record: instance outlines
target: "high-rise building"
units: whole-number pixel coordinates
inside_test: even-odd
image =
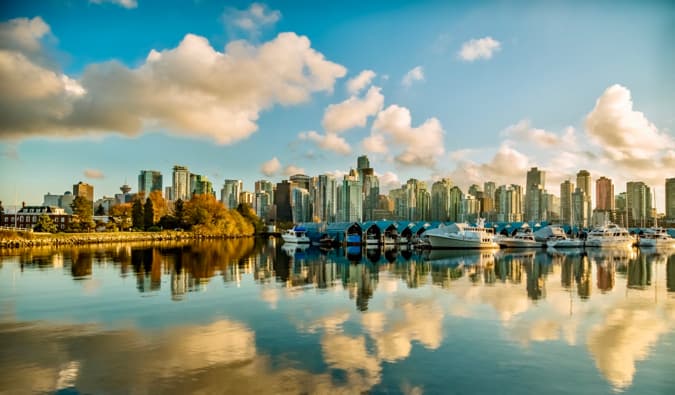
[[[452,187],[452,181],[446,178],[440,180],[433,183],[431,193],[431,221],[448,221],[450,215],[449,211],[450,207],[450,191]]]
[[[191,198],[190,187],[190,173],[187,167],[183,166],[176,165],[173,167],[172,180],[172,200],[188,200]]]
[[[675,178],[669,178],[665,180],[665,211],[666,219],[670,222],[675,221]]]
[[[494,181],[489,181],[484,183],[484,187],[483,187],[485,195],[485,196],[494,200],[495,196],[496,189],[496,185]]]
[[[240,194],[243,189],[243,182],[239,180],[226,179],[221,190],[221,202],[226,208],[230,209],[234,209],[238,207],[239,203]]]
[[[334,176],[329,174],[326,174],[317,176],[316,191],[314,197],[314,211],[313,215],[321,222],[336,222],[336,210],[338,197],[337,194],[337,182]]]
[[[296,174],[289,177],[290,182],[301,188],[305,189],[308,191],[310,190],[311,182],[311,177],[308,176],[303,174]]]
[[[349,175],[345,175],[340,190],[341,205],[340,209],[341,213],[340,217],[342,221],[349,222],[360,222],[362,219],[362,185],[356,172],[352,169]]]
[[[380,190],[378,177],[373,174],[373,170],[369,168],[361,170],[363,174],[362,184],[363,202],[363,221],[374,220],[374,210],[376,210]]]
[[[274,199],[275,213],[274,218],[279,222],[293,222],[293,215],[291,205],[291,188],[293,184],[286,180],[282,180],[282,182],[276,184],[276,189],[274,195]]]
[[[589,215],[587,201],[587,196],[585,190],[579,187],[577,187],[573,193],[571,201],[572,205],[572,225],[580,227],[589,227]]]
[[[572,194],[575,188],[574,184],[569,179],[560,184],[560,217],[562,224],[572,224],[573,219],[572,210]]]
[[[603,176],[596,180],[596,209],[604,211],[610,211],[615,209],[614,192],[614,186],[611,179],[607,178]]]
[[[615,207],[616,213],[615,215],[616,219],[616,223],[624,227],[628,227],[627,218],[626,206],[627,196],[627,192],[622,192],[615,196]]]
[[[76,197],[80,197],[80,196],[85,198],[93,203],[94,199],[94,187],[91,185],[80,181],[78,184],[73,184],[73,196]]]
[[[526,192],[524,208],[525,210],[525,221],[540,221],[542,218],[542,212],[546,212],[542,206],[542,193],[545,189],[545,171],[540,170],[536,167],[532,167],[527,173],[526,178],[525,192]]]
[[[138,179],[138,193],[142,193],[145,197],[149,196],[151,192],[156,191],[162,192],[163,185],[163,180],[162,175],[159,171],[149,170],[141,170]]]
[[[268,193],[271,198],[273,195],[274,190],[274,186],[272,182],[265,180],[259,180],[254,183],[254,192],[257,193],[264,192]]]
[[[449,211],[448,220],[453,222],[457,222],[461,221],[462,205],[462,201],[464,196],[461,190],[458,186],[454,186],[450,188],[449,199]]]
[[[262,191],[256,192],[253,205],[253,208],[257,216],[262,219],[268,218],[271,199],[269,193],[263,190]]]
[[[499,222],[517,222],[522,221],[523,217],[522,211],[523,207],[522,196],[522,187],[519,185],[513,184],[509,186],[503,185],[497,188],[495,195],[496,217]]]
[[[478,199],[474,195],[470,194],[466,194],[462,200],[460,217],[462,222],[474,222],[477,220],[480,210],[480,204]]]
[[[196,174],[190,173],[190,191],[191,195],[198,195],[207,194],[211,195],[215,197],[215,194],[212,183],[207,176]]]
[[[416,217],[411,219],[414,221],[430,221],[431,199],[431,195],[427,187],[425,182],[419,182],[418,184],[416,196],[416,202],[417,206]]]
[[[651,190],[644,182],[628,182],[626,189],[626,210],[628,226],[635,227],[644,227],[652,225],[653,218],[651,218],[652,213]]]
[[[246,204],[250,207],[252,207],[254,202],[255,196],[255,194],[251,192],[247,191],[242,191],[239,196],[239,202],[242,204]]]
[[[590,220],[590,216],[592,212],[592,202],[591,177],[590,173],[586,170],[580,170],[577,174],[576,180],[577,182],[577,188],[581,189],[585,193],[586,205],[586,212]]]
[[[293,185],[291,188],[291,204],[293,220],[294,223],[310,222],[311,218],[309,192],[307,189],[303,188]]]

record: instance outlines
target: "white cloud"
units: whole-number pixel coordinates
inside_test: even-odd
[[[351,79],[347,82],[347,89],[350,95],[357,95],[361,90],[370,85],[372,80],[376,75],[375,71],[369,70],[364,70],[355,77]]]
[[[224,52],[215,51],[204,37],[188,34],[176,48],[160,51],[152,50],[143,64],[133,70],[115,61],[89,65],[77,80],[33,61],[33,55],[21,49],[0,49],[0,116],[0,137],[14,139],[40,135],[73,136],[102,132],[115,132],[132,136],[147,130],[164,130],[179,135],[210,139],[219,144],[230,144],[245,138],[257,130],[257,120],[261,112],[277,104],[292,105],[307,101],[312,93],[320,91],[332,92],[335,80],[345,75],[345,67],[326,60],[322,54],[312,49],[308,39],[291,33],[281,33],[273,40],[256,47],[244,41],[229,42]],[[38,28],[32,30],[25,25],[36,22],[14,20],[0,25],[4,36],[25,38],[12,41],[21,44],[20,48],[31,48],[36,44],[26,37],[42,37],[48,29],[37,24]],[[32,36],[21,31],[34,31]]]
[[[458,54],[461,59],[465,61],[471,62],[478,59],[490,59],[493,55],[493,54],[501,49],[501,43],[490,36],[479,39],[472,39],[467,42],[463,43],[462,47]]]
[[[524,177],[530,165],[528,157],[524,154],[514,148],[507,143],[502,143],[493,157],[487,163],[479,163],[469,160],[460,161],[450,177],[457,185],[462,185],[467,186],[473,184],[477,184],[482,185],[483,182],[488,180],[497,182],[499,184],[508,184],[512,183],[521,184]]]
[[[261,172],[265,175],[269,177],[270,177],[277,174],[281,168],[281,164],[277,157],[274,157],[268,161],[264,162],[261,166]]]
[[[365,138],[362,142],[362,146],[364,150],[370,153],[384,153],[388,152],[386,140],[383,134],[372,134]]]
[[[283,173],[284,175],[289,176],[297,174],[305,174],[305,169],[291,164],[285,167]]]
[[[531,123],[528,119],[524,119],[513,125],[509,126],[501,132],[501,135],[510,138],[514,138],[521,142],[531,143],[537,146],[545,148],[548,147],[553,147],[563,143],[563,138],[552,132],[537,128],[532,127]],[[568,138],[570,129],[567,129],[566,131]],[[571,131],[573,136],[574,131],[572,127]],[[566,149],[570,149],[567,145]]]
[[[388,171],[382,174],[376,174],[378,177],[381,189],[384,190],[388,190],[398,188],[401,186],[401,182],[397,174],[390,171]]]
[[[84,172],[84,176],[91,179],[104,179],[104,175],[102,171],[95,169],[86,169]]]
[[[612,160],[628,165],[632,163],[640,163],[646,160],[651,162],[654,158],[655,154],[659,156],[664,154],[663,150],[675,148],[673,140],[667,133],[661,133],[652,122],[647,119],[643,112],[633,111],[633,103],[630,92],[626,87],[616,84],[606,89],[604,93],[597,99],[594,109],[586,116],[585,125],[588,134],[594,142],[603,148],[606,155]]]
[[[333,133],[327,133],[326,135],[322,135],[314,131],[300,132],[298,137],[302,140],[308,140],[314,142],[319,147],[325,150],[335,152],[342,155],[347,155],[351,153],[351,148],[345,139]]]
[[[416,66],[405,74],[402,80],[402,85],[406,87],[411,86],[413,82],[418,81],[424,81],[424,72],[422,66]]]
[[[374,148],[383,146],[382,142],[386,141],[391,145],[398,147],[400,152],[394,158],[397,163],[406,166],[416,166],[435,167],[438,158],[444,154],[443,129],[439,120],[435,118],[429,118],[420,126],[412,127],[412,121],[410,112],[407,108],[396,105],[392,105],[379,113],[373,124],[370,137],[365,139],[363,143],[364,148]]]
[[[0,24],[0,48],[19,51],[25,54],[31,54],[39,53],[43,48],[41,40],[51,32],[49,25],[45,23],[43,19],[39,16],[31,19],[25,18],[16,18]]]
[[[233,8],[226,8],[223,14],[222,18],[228,27],[234,27],[248,32],[251,36],[255,37],[259,35],[260,29],[267,25],[273,25],[281,19],[281,12],[277,10],[270,10],[265,4],[257,3],[252,3],[248,9],[240,10]]]
[[[329,133],[338,133],[356,127],[365,127],[367,122],[368,117],[375,115],[382,109],[384,101],[384,97],[381,93],[381,88],[373,86],[368,91],[363,99],[353,96],[346,100],[338,104],[334,104],[330,105],[326,108],[322,122],[323,128]]]
[[[106,3],[110,3],[129,9],[135,8],[138,6],[137,1],[138,0],[89,0],[90,3],[99,4]]]

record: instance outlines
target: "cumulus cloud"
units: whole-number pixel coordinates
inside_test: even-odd
[[[273,176],[277,174],[281,168],[281,164],[277,157],[274,157],[268,161],[264,162],[261,166],[261,173],[269,177]]]
[[[554,147],[561,144],[565,145],[565,149],[571,149],[570,145],[576,145],[576,141],[575,132],[573,127],[567,127],[561,136],[553,132],[538,128],[533,127],[529,119],[523,119],[513,125],[509,126],[502,131],[501,135],[508,138],[515,139],[520,142],[530,143],[539,147],[544,148]]]
[[[347,155],[351,153],[351,148],[345,139],[333,133],[327,133],[326,135],[322,135],[314,131],[300,132],[298,137],[302,140],[308,140],[313,142],[320,148],[328,151],[332,151],[342,155]]]
[[[292,164],[287,166],[286,166],[283,171],[283,175],[289,176],[299,174],[305,174],[305,169]]]
[[[370,85],[372,80],[376,75],[375,71],[369,70],[364,70],[355,77],[351,79],[347,82],[347,89],[350,95],[357,95],[361,90]]]
[[[401,182],[397,174],[390,171],[388,171],[382,174],[376,174],[378,177],[381,189],[384,190],[388,190],[398,188],[401,186]]]
[[[30,19],[26,18],[18,18],[10,20],[6,22],[0,23],[0,48],[10,50],[19,51],[25,55],[34,54],[40,54],[43,48],[41,39],[50,34],[51,30],[49,26],[40,16]]]
[[[462,60],[470,62],[479,59],[490,59],[493,55],[493,54],[501,49],[501,43],[490,36],[479,39],[472,39],[467,42],[463,43],[462,47],[459,52],[458,55]]]
[[[381,88],[373,86],[368,91],[363,99],[353,96],[340,103],[330,105],[326,108],[322,122],[323,128],[329,133],[338,133],[356,127],[365,127],[367,122],[368,117],[375,115],[382,109],[384,102],[384,97],[381,93]]]
[[[484,163],[480,163],[469,160],[464,160],[459,162],[457,167],[452,173],[450,178],[459,185],[481,184],[487,180],[495,181],[499,184],[520,183],[530,165],[528,157],[524,154],[514,148],[508,143],[502,143],[498,150],[490,160]]]
[[[102,171],[95,169],[86,169],[84,172],[84,176],[91,179],[104,179],[104,175]]]
[[[137,0],[89,0],[90,3],[96,4],[109,3],[114,4],[120,6],[124,8],[131,9],[138,7]]]
[[[3,87],[0,97],[0,137],[15,139],[40,135],[84,135],[99,132],[115,132],[133,136],[149,129],[162,129],[178,135],[210,139],[219,144],[229,144],[245,138],[256,131],[260,112],[277,104],[292,105],[307,101],[312,93],[320,91],[332,92],[335,80],[345,75],[345,67],[326,60],[322,54],[312,49],[308,39],[292,33],[281,33],[273,40],[259,46],[254,46],[244,41],[235,41],[228,44],[223,52],[215,51],[205,38],[188,33],[176,48],[161,51],[151,50],[142,66],[131,69],[115,61],[89,65],[80,78],[76,80],[35,62],[21,50],[0,49],[0,82]],[[11,21],[1,26],[19,36],[8,24],[25,25],[26,21],[20,22]]]
[[[402,86],[408,87],[412,85],[414,81],[424,81],[424,72],[422,66],[416,66],[405,74],[402,80]]]
[[[647,119],[644,113],[634,110],[630,91],[626,87],[616,84],[606,89],[604,93],[597,99],[595,106],[585,119],[585,125],[587,132],[591,139],[601,147],[608,158],[627,166],[640,166],[646,162],[653,166],[653,160],[665,154],[664,150],[673,149],[675,145],[672,138],[666,133],[659,132],[655,125]]]
[[[226,8],[222,16],[223,22],[229,27],[233,27],[245,31],[254,37],[258,36],[262,28],[267,25],[273,25],[281,19],[281,12],[277,10],[270,10],[265,4],[257,3],[252,3],[248,9],[242,10],[231,8]]]
[[[363,146],[370,152],[386,152],[384,148],[385,144],[400,147],[399,152],[394,159],[398,164],[405,166],[414,166],[435,167],[438,158],[444,154],[443,129],[439,120],[435,118],[428,118],[421,126],[413,127],[410,111],[406,108],[396,105],[391,105],[377,115],[371,130],[371,136],[363,140]]]

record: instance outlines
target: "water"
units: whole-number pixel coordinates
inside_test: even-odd
[[[250,240],[152,244],[127,244],[5,252],[0,262],[0,393],[15,394],[41,392],[102,394],[215,393],[290,393],[521,394],[564,393],[587,394],[675,394],[675,254],[652,250],[502,251],[496,253],[441,251],[419,253],[411,251],[297,250],[268,241]]]

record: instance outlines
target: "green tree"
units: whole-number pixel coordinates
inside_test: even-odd
[[[132,211],[131,215],[132,223],[133,228],[142,230],[144,227],[144,212],[143,205],[140,199],[135,199],[132,205]]]
[[[186,226],[185,219],[185,204],[183,200],[182,199],[178,199],[174,204],[174,216],[177,222],[177,227],[184,227]]]
[[[240,203],[237,208],[237,210],[241,215],[245,219],[254,226],[255,232],[259,232],[263,231],[264,227],[264,223],[256,214],[252,207],[251,207],[246,203]]]
[[[105,210],[102,204],[99,204],[96,209],[95,213],[96,214],[94,215],[101,216],[105,215]]]
[[[149,198],[147,198],[145,203],[143,212],[144,218],[144,223],[146,230],[154,225],[154,209],[152,200]]]
[[[87,231],[91,230],[94,226],[93,219],[93,203],[84,197],[78,195],[71,204],[72,209],[74,214],[78,216],[78,221],[74,223],[76,230],[83,231]]]
[[[32,229],[37,232],[41,232],[56,233],[58,230],[57,226],[50,217],[50,216],[46,214],[42,214],[38,219],[37,224]]]

